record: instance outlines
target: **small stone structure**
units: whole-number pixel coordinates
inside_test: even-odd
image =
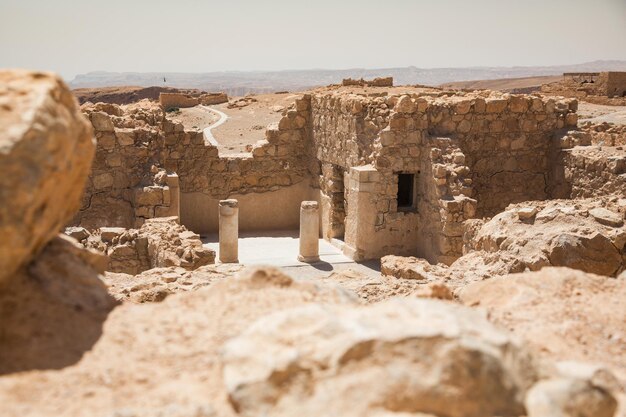
[[[134,275],[150,269],[162,267],[180,267],[186,270],[194,270],[204,265],[215,264],[215,252],[203,246],[199,235],[178,224],[178,218],[174,217],[149,218],[140,229],[126,229],[118,227],[103,227],[91,232],[81,227],[72,227],[66,228],[65,233],[79,241],[84,247],[95,249],[107,255],[109,260],[106,270]]]
[[[379,87],[393,87],[393,77],[380,77],[372,80],[356,79],[348,78],[342,80],[342,86],[356,86]]]
[[[213,105],[228,102],[228,96],[224,93],[206,93],[198,95],[193,94],[173,93],[160,93],[159,98],[159,102],[165,111],[174,108],[180,108],[193,107],[200,104],[205,105]]]
[[[584,98],[589,101],[599,104],[612,104],[616,101],[606,99],[616,99],[626,97],[626,72],[609,71],[609,72],[564,73],[561,81],[544,85],[540,88],[543,93],[555,94],[569,97]]]

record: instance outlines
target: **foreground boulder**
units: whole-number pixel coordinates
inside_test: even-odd
[[[4,280],[42,249],[72,217],[80,206],[81,197],[95,150],[91,127],[79,110],[74,96],[58,77],[47,73],[20,71],[2,71],[0,75],[0,173],[0,276],[0,282]]]
[[[254,268],[234,277],[216,280],[205,288],[171,296],[161,302],[140,304],[124,303],[109,314],[103,326],[90,326],[94,331],[98,328],[97,342],[76,364],[52,371],[14,373],[0,376],[0,415],[27,417],[55,416],[74,417],[82,416],[201,417],[228,417],[237,415],[229,403],[223,382],[219,352],[224,342],[240,333],[259,317],[284,309],[315,303],[355,303],[355,297],[340,288],[296,281],[274,268]],[[86,328],[72,319],[86,320],[91,316],[84,311],[75,310],[71,302],[49,321],[45,321],[46,309],[36,310],[38,300],[33,300],[33,311],[39,311],[37,318],[43,325],[36,328],[40,336],[52,337],[59,330],[81,334]],[[65,353],[77,355],[72,334],[67,333],[57,340],[66,340]],[[17,333],[21,327],[24,332],[24,324],[16,320],[12,326]],[[14,358],[5,355],[0,355],[0,364]],[[51,332],[46,331],[45,325],[51,326]],[[43,359],[48,352],[39,352]],[[26,326],[35,325],[29,321]]]
[[[620,415],[626,415],[626,397],[623,392],[626,385],[626,342],[625,333],[626,303],[626,279],[605,277],[565,268],[545,268],[540,271],[509,275],[471,284],[459,292],[460,300],[467,305],[486,309],[492,322],[510,330],[519,337],[529,346],[546,358],[561,361],[580,361],[596,364],[613,372],[621,382],[615,386],[609,386],[624,405]]]
[[[71,365],[78,361],[85,352],[89,351],[101,336],[103,323],[116,302],[109,294],[100,277],[106,265],[106,258],[98,252],[87,250],[65,235],[59,235],[46,245],[36,258],[27,267],[18,269],[11,277],[9,285],[4,285],[0,291],[0,374],[36,369],[56,369]],[[2,404],[0,414],[7,415]]]
[[[617,408],[617,402],[613,396],[603,388],[592,385],[589,381],[576,379],[559,378],[540,382],[529,391],[526,401],[528,417],[613,417]]]
[[[529,354],[504,332],[491,325],[482,314],[452,303],[421,299],[396,299],[365,307],[315,305],[281,312],[261,319],[224,347],[224,375],[231,402],[240,414],[246,416],[328,416],[403,415],[423,413],[449,417],[515,416],[524,414],[523,403],[526,391],[536,380],[535,368]]]

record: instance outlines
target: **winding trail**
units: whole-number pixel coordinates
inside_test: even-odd
[[[215,146],[219,146],[219,145],[212,132],[213,129],[218,127],[224,123],[229,119],[228,115],[219,110],[206,106],[202,105],[198,107],[203,109],[214,113],[221,117],[219,120],[210,126],[203,129],[203,133],[206,140]]]

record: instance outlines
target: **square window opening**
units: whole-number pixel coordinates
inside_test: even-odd
[[[415,208],[415,191],[414,187],[415,183],[415,174],[399,173],[398,178],[397,206],[399,211],[405,211],[410,210]]]

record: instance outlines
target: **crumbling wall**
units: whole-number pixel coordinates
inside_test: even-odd
[[[599,73],[564,74],[563,79],[559,81],[542,85],[541,92],[545,94],[583,99],[587,102],[603,105],[626,105],[626,72],[603,72]]]
[[[226,93],[221,92],[219,93],[212,93],[202,94],[200,97],[200,104],[205,105],[214,105],[223,103],[228,102],[228,97]]]
[[[112,272],[117,272],[135,275],[152,268],[176,266],[189,270],[194,270],[198,267],[215,263],[215,251],[203,247],[199,236],[177,223],[178,219],[174,217],[161,217],[147,220],[139,229],[126,229],[118,227],[103,227],[91,233],[80,227],[71,227],[66,229],[65,233],[79,241],[84,247],[95,249],[107,255],[109,260],[106,270]]]
[[[552,198],[580,198],[599,197],[613,195],[622,198],[626,195],[626,151],[615,147],[589,146],[577,146],[570,149],[564,149],[560,151],[553,167],[554,173],[550,189]]]
[[[242,197],[241,212],[251,221],[241,222],[245,230],[257,224],[269,227],[297,227],[300,200],[313,198],[308,172],[308,156],[305,144],[310,136],[310,96],[304,96],[296,101],[285,113],[279,122],[268,126],[265,139],[256,143],[248,155],[219,155],[217,147],[208,142],[201,131],[185,130],[182,124],[169,121],[160,107],[142,103],[143,109],[100,104],[82,109],[88,114],[96,132],[97,146],[96,159],[91,172],[82,208],[73,223],[92,229],[104,226],[139,228],[147,218],[180,215],[182,223],[199,232],[205,233],[217,230],[217,204],[220,199]],[[254,207],[254,198],[245,198],[251,194],[262,195],[273,192],[277,193],[267,200],[263,210]],[[173,188],[169,178],[177,173],[180,193],[180,204],[174,204]],[[286,211],[286,215],[278,215],[274,210]]]
[[[196,106],[201,103],[199,97],[195,97],[191,95],[187,94],[179,93],[160,93],[159,98],[159,102],[164,109],[167,110],[173,108],[181,108],[192,107]]]
[[[463,247],[463,225],[465,221],[475,217],[477,201],[469,197],[473,194],[469,168],[465,164],[465,156],[452,138],[427,137],[423,154],[418,195],[418,209],[421,227],[417,253],[434,263],[440,262],[449,264],[462,255]]]
[[[556,130],[577,125],[577,101],[570,100],[543,99],[539,97],[507,95],[484,97],[468,97],[431,104],[428,109],[429,133],[458,138],[460,148],[466,157],[466,165],[470,168],[474,192],[472,196],[478,201],[477,216],[491,216],[503,210],[508,204],[528,200],[541,200],[548,197],[546,189],[553,135]]]
[[[380,87],[393,87],[393,77],[377,77],[372,80],[356,79],[348,78],[342,80],[342,86],[357,86]]]
[[[606,78],[605,85],[605,93],[609,98],[614,97],[626,97],[626,72],[610,72],[606,73],[601,73],[601,78]]]
[[[172,93],[160,93],[159,98],[159,102],[165,111],[172,108],[184,108],[196,106],[200,104],[205,105],[212,105],[224,103],[228,101],[228,97],[225,93],[222,92],[218,93],[208,93],[196,95],[194,94]]]
[[[427,257],[430,261],[452,262],[462,251],[462,223],[471,217],[493,215],[512,203],[533,199],[546,199],[554,132],[577,124],[576,101],[491,93],[448,96],[443,92],[437,97],[417,94],[398,96],[371,96],[341,93],[316,95],[313,100],[313,145],[316,157],[322,162],[321,184],[334,184],[333,170],[324,168],[326,163],[347,168],[361,167],[371,174],[356,170],[345,188],[350,194],[346,216],[346,251],[359,257],[377,257],[390,253],[409,253]],[[417,179],[415,205],[398,209],[398,178],[399,174],[413,174]],[[322,210],[322,226],[327,228],[324,220],[333,218],[331,187],[322,186]],[[370,242],[361,241],[354,220],[371,233]],[[374,211],[374,216],[365,215],[366,210]],[[331,234],[325,229],[324,236]]]
[[[93,127],[97,145],[96,154],[87,183],[82,204],[72,223],[91,229],[105,226],[131,228],[140,227],[145,219],[176,214],[172,203],[172,196],[166,172],[160,168],[160,156],[164,143],[158,127],[163,121],[163,113],[155,105],[149,106],[146,101],[141,104],[124,110],[116,105],[99,103],[91,106],[83,106],[83,111],[89,118]],[[180,136],[190,136],[194,133],[179,131]]]

